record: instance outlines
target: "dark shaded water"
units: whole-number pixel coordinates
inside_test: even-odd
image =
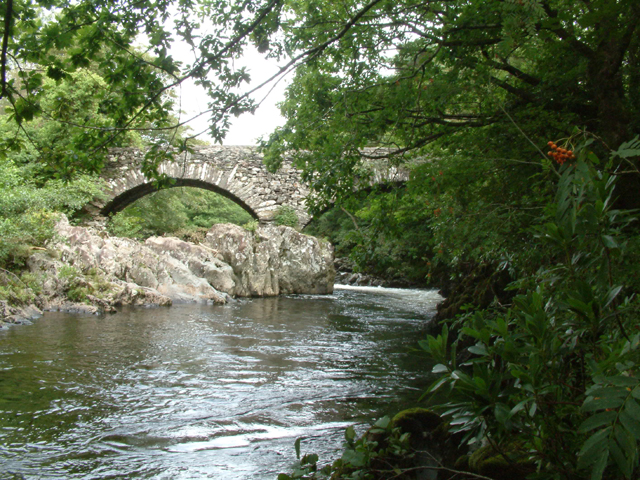
[[[297,437],[303,437],[303,451],[317,453],[328,463],[340,448],[345,426],[361,424],[414,403],[426,383],[427,368],[422,357],[410,352],[440,298],[433,292],[367,288],[357,290],[338,289],[332,296],[301,296],[244,300],[225,306],[180,305],[161,309],[137,309],[102,317],[50,314],[30,325],[0,331],[0,479],[201,479],[273,479],[296,459],[293,444]]]

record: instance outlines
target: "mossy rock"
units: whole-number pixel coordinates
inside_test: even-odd
[[[516,445],[506,446],[504,449],[504,453],[508,458],[495,450],[490,444],[477,450],[468,457],[468,463],[469,471],[497,480],[511,480],[515,478],[523,478],[527,475],[535,472],[536,468],[534,463],[525,458],[523,454]]]
[[[439,415],[428,409],[417,407],[404,410],[396,414],[392,419],[390,424],[391,428],[399,427],[403,432],[410,433],[413,438],[417,439],[425,435],[426,433],[433,432],[444,423]]]

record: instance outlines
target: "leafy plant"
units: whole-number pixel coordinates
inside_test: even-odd
[[[636,401],[640,394],[637,365],[640,361],[639,336],[632,332],[638,320],[638,304],[633,294],[625,294],[625,287],[615,281],[615,265],[624,261],[629,225],[635,218],[631,212],[617,210],[614,205],[616,176],[597,169],[591,161],[597,161],[590,148],[578,149],[578,160],[572,165],[566,164],[561,167],[555,200],[549,204],[538,224],[530,228],[530,234],[537,239],[536,248],[543,252],[541,268],[532,276],[521,279],[511,287],[522,290],[508,309],[471,310],[453,322],[457,336],[445,325],[440,334],[421,341],[420,345],[437,363],[432,372],[439,377],[427,391],[432,403],[449,420],[452,432],[463,434],[463,441],[470,445],[486,443],[509,463],[532,462],[538,467],[535,478],[572,479],[588,471],[592,480],[604,478],[632,478],[638,471],[638,442],[640,438],[640,410]]]
[[[254,233],[256,232],[259,226],[259,222],[256,220],[252,220],[242,225],[243,228],[248,231]]]
[[[344,450],[341,457],[332,463],[321,468],[318,467],[318,454],[309,454],[300,458],[301,439],[297,439],[294,445],[298,461],[294,464],[292,473],[288,474],[281,473],[277,478],[281,480],[308,479],[331,477],[349,480],[361,480],[378,478],[378,474],[383,471],[398,475],[402,473],[401,463],[408,458],[412,458],[414,454],[409,444],[410,434],[406,432],[402,432],[400,427],[394,426],[390,418],[386,416],[376,421],[374,425],[363,435],[358,437],[352,425],[345,430]]]

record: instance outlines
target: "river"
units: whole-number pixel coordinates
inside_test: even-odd
[[[361,431],[374,419],[414,404],[429,380],[425,359],[413,350],[440,297],[433,291],[338,286],[332,296],[307,295],[240,300],[224,306],[178,305],[169,308],[131,309],[107,316],[85,316],[51,313],[29,325],[0,331],[0,479],[274,479],[295,461],[294,440],[301,436],[303,453],[320,453],[320,464],[332,461],[339,453],[345,427],[356,424]]]

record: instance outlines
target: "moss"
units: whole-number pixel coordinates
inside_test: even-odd
[[[257,232],[258,227],[260,223],[256,220],[252,220],[242,225],[242,229],[243,228],[248,231],[253,233]]]
[[[504,455],[496,451],[491,445],[487,445],[478,449],[468,457],[468,465],[471,472],[486,476],[496,480],[510,480],[516,478],[522,478],[536,470],[535,464],[529,460],[527,458],[517,445],[506,445],[503,450]]]
[[[288,226],[296,229],[299,225],[299,220],[294,208],[287,206],[280,206],[276,211],[274,218],[275,225],[279,225]]]
[[[392,418],[391,423],[391,428],[399,427],[404,432],[411,433],[413,438],[418,438],[422,436],[427,432],[432,432],[442,425],[442,420],[439,415],[427,409],[418,407],[401,411]]]

